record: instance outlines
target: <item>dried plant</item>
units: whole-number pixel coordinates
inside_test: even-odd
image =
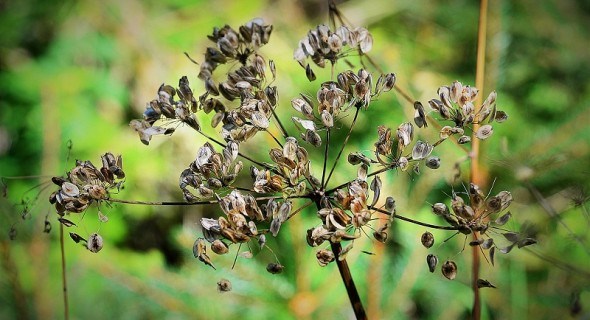
[[[354,249],[355,240],[371,234],[376,241],[387,243],[391,225],[399,220],[433,229],[447,230],[455,235],[473,235],[469,245],[479,250],[493,266],[496,253],[508,253],[515,247],[521,248],[535,243],[535,239],[503,228],[512,216],[508,209],[513,199],[510,191],[500,191],[491,197],[472,182],[464,193],[451,190],[449,200],[432,204],[433,215],[429,222],[415,220],[400,213],[393,197],[385,195],[392,187],[384,185],[381,176],[391,171],[406,172],[417,175],[440,167],[442,161],[457,161],[438,152],[440,144],[449,142],[467,150],[474,139],[485,140],[492,136],[494,125],[504,122],[509,117],[496,106],[497,93],[493,90],[480,105],[475,100],[480,94],[478,89],[457,81],[434,90],[426,108],[420,101],[409,101],[408,106],[414,110],[414,119],[391,128],[383,124],[376,125],[373,145],[347,155],[345,164],[342,156],[361,113],[370,108],[373,101],[395,89],[407,97],[396,83],[396,74],[380,72],[368,55],[373,45],[373,38],[367,29],[346,24],[337,7],[330,5],[332,26],[320,25],[310,30],[295,48],[293,57],[302,67],[308,80],[315,81],[319,79],[308,60],[321,69],[330,66],[330,73],[314,93],[302,92],[289,100],[295,114],[290,118],[298,132],[288,132],[280,117],[285,111],[278,112],[280,88],[272,85],[278,76],[274,62],[258,50],[271,42],[273,26],[260,19],[254,19],[235,29],[227,25],[214,29],[208,38],[213,44],[206,49],[198,77],[203,83],[202,90],[191,87],[188,76],[181,76],[177,87],[163,83],[157,90],[154,99],[148,102],[142,118],[130,122],[130,127],[138,133],[141,142],[147,146],[156,135],[171,135],[181,126],[206,138],[208,142],[198,148],[195,158],[179,175],[179,187],[186,205],[217,204],[220,209],[218,218],[201,218],[202,235],[196,236],[193,249],[194,257],[215,270],[215,255],[223,255],[244,244],[270,250],[267,238],[280,236],[281,226],[297,214],[316,214],[318,223],[312,228],[299,231],[311,247],[317,247],[316,258],[321,268],[336,262],[357,319],[367,318],[345,257]],[[63,227],[71,228],[76,225],[66,216],[84,213],[90,206],[133,202],[113,197],[125,181],[122,158],[106,152],[99,169],[89,161],[78,161],[65,177],[55,177],[52,181],[59,187],[49,196]],[[242,152],[254,136],[268,134],[276,144],[266,150],[268,158],[258,159]],[[86,238],[71,231],[71,238],[96,254],[110,241],[94,231]],[[439,267],[443,276],[451,281],[461,274],[462,267],[449,258]],[[267,263],[266,270],[271,274],[281,273],[285,267],[278,260]],[[425,257],[428,269],[434,273],[440,259],[432,252]],[[427,231],[419,239],[428,250],[435,244],[434,235]],[[202,129],[205,120],[220,133],[220,138],[212,137]],[[347,181],[335,184],[333,174],[337,167],[346,173]],[[232,290],[230,281],[222,278],[216,285],[220,293]],[[439,139],[428,142],[422,130],[437,130]],[[476,288],[496,287],[487,280],[476,279]],[[359,66],[354,69],[339,69],[352,63],[350,58],[357,58]],[[346,133],[341,141],[333,141],[339,129]],[[228,65],[225,73],[219,74],[219,65]],[[352,123],[348,126],[341,119],[352,116]],[[250,181],[247,187],[237,185],[246,179]],[[106,216],[99,212],[99,219],[106,222]],[[239,255],[252,256],[252,249]],[[336,157],[331,164],[329,155],[335,153]]]

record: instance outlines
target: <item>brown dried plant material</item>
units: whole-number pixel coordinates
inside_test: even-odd
[[[95,253],[99,252],[103,247],[104,241],[103,243],[103,239],[98,233],[94,233],[89,236],[89,238],[87,242],[87,249],[92,252]]]
[[[433,234],[427,231],[423,233],[421,237],[421,242],[422,244],[425,248],[429,248],[433,246],[434,242],[434,238]]]
[[[447,279],[452,280],[456,278],[457,272],[457,266],[455,262],[450,260],[448,260],[442,265],[441,269],[442,273]]]
[[[224,279],[220,279],[217,283],[217,288],[220,293],[223,293],[228,292],[232,290],[232,285],[230,281],[226,279],[222,278]]]

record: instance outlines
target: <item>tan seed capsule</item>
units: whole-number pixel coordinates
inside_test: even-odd
[[[277,274],[282,272],[284,268],[284,266],[278,263],[269,263],[266,268],[267,271],[272,274]]]
[[[96,253],[100,251],[103,247],[103,238],[99,235],[96,233],[92,233],[94,234],[91,234],[87,242],[87,246],[88,250],[94,253]]]
[[[214,240],[211,245],[211,250],[215,253],[219,255],[221,255],[225,254],[229,251],[227,245],[222,241],[218,239],[216,240]]]
[[[219,292],[223,293],[224,292],[228,292],[232,290],[232,285],[230,281],[226,279],[222,279],[217,282],[217,287]]]
[[[421,243],[425,246],[423,247],[430,248],[434,243],[434,238],[433,234],[427,231],[423,233],[421,237]]]
[[[457,274],[457,266],[455,262],[453,261],[448,260],[442,265],[441,269],[442,273],[447,279],[451,280],[455,279],[455,278]]]

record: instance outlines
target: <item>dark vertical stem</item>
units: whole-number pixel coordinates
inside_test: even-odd
[[[346,259],[343,259],[341,262],[338,258],[342,248],[340,243],[331,243],[331,248],[334,253],[336,257],[336,262],[342,279],[344,284],[355,315],[357,319],[367,319],[366,313],[351,274]]]
[[[335,260],[339,270],[342,280],[344,284],[352,307],[355,315],[357,319],[367,319],[367,316],[353,279],[349,268],[346,259],[342,259],[342,262],[338,258],[342,249],[341,243],[331,243],[331,248],[336,258]],[[317,208],[320,209],[321,207],[319,198],[314,199]]]
[[[60,244],[61,256],[62,278],[63,297],[64,305],[64,319],[68,320],[69,318],[69,307],[67,291],[67,287],[66,266],[65,256],[64,243],[64,235],[63,224],[60,223]]]

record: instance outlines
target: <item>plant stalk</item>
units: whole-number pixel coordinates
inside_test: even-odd
[[[61,256],[62,278],[63,297],[64,305],[64,319],[69,320],[69,305],[67,292],[67,288],[66,265],[65,257],[64,240],[64,229],[63,231],[64,226],[60,222],[60,246]]]
[[[344,258],[341,262],[338,257],[342,249],[341,243],[331,243],[331,248],[334,253],[336,257],[336,262],[342,279],[344,284],[355,315],[358,320],[363,319],[367,319],[367,316],[361,300],[355,285],[346,260]]]
[[[485,71],[486,39],[487,23],[488,0],[481,0],[480,5],[479,21],[478,26],[477,58],[476,71],[476,86],[482,94],[479,94],[475,102],[476,114],[478,114],[482,104],[482,98],[484,89]],[[472,310],[472,319],[477,320],[481,319],[481,304],[480,291],[476,281],[479,279],[480,259],[478,247],[472,247],[472,287],[474,294]],[[484,182],[485,178],[481,169],[479,161],[480,140],[474,136],[479,128],[479,123],[474,123],[472,136],[471,171],[470,177],[471,183],[480,185]],[[476,233],[473,237],[477,237]]]

